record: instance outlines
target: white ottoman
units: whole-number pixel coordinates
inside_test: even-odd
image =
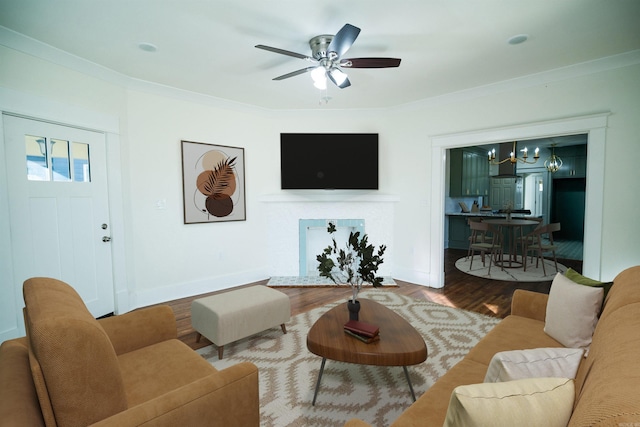
[[[258,285],[238,289],[194,300],[191,306],[191,313],[192,325],[197,332],[197,343],[203,335],[217,346],[219,359],[223,358],[224,345],[279,325],[286,335],[285,323],[289,321],[291,313],[289,296],[281,292],[263,285]]]

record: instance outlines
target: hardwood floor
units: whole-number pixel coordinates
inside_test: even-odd
[[[524,289],[546,293],[549,292],[551,282],[511,282],[490,280],[471,276],[456,269],[454,264],[457,259],[467,254],[465,250],[445,250],[445,286],[441,288],[431,288],[397,280],[398,286],[387,288],[391,291],[417,299],[421,299],[501,318],[506,317],[510,312],[511,299],[515,289]],[[351,293],[350,288],[346,287],[279,287],[279,290],[289,295],[291,302],[292,316],[299,314],[334,301],[348,298]],[[226,291],[220,291],[171,301],[167,303],[175,312],[178,331],[178,338],[194,349],[210,345],[209,341],[204,337],[196,344],[196,333],[191,326],[190,308],[192,300]],[[560,263],[582,273],[582,261],[559,259]],[[267,284],[267,280],[244,285]]]

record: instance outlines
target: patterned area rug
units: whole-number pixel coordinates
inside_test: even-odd
[[[285,336],[278,327],[225,346],[225,358],[218,361],[216,348],[212,345],[197,351],[218,369],[223,369],[242,361],[250,361],[259,367],[261,422],[263,427],[341,426],[350,419],[356,417],[364,420],[374,426],[388,426],[413,402],[402,367],[376,367],[344,363],[327,360],[315,407],[311,405],[316,381],[322,359],[306,350],[307,331],[322,314],[343,301],[339,301],[293,317],[286,326],[288,332]],[[470,350],[500,319],[411,298],[380,289],[368,289],[361,292],[360,297],[372,299],[390,308],[410,322],[424,337],[428,351],[428,361],[408,368],[417,398]]]
[[[563,274],[568,268],[559,262],[557,272],[553,259],[544,259],[545,266],[544,271],[541,262],[537,268],[534,259],[533,264],[527,263],[527,271],[525,272],[522,266],[515,268],[506,268],[503,270],[498,266],[492,264],[490,275],[489,272],[489,260],[487,255],[486,260],[486,267],[482,263],[481,255],[474,255],[473,262],[473,267],[471,270],[471,258],[467,259],[466,257],[461,258],[456,261],[455,265],[458,270],[471,275],[487,279],[507,281],[533,282],[548,281],[552,281],[558,271]]]

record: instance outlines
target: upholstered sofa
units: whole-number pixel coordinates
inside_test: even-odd
[[[26,281],[23,288],[27,337],[4,341],[0,347],[0,425],[5,426],[170,426],[259,426],[258,371],[252,363],[241,363],[219,372],[193,350],[177,339],[175,316],[168,306],[153,307],[99,320],[93,318],[74,289],[61,281],[47,278],[34,278]]]
[[[597,322],[586,358],[581,357],[574,382],[575,392],[573,407],[570,411],[569,426],[610,426],[615,427],[640,425],[640,266],[624,270],[615,279],[604,301],[604,306]],[[483,383],[486,373],[494,355],[499,352],[526,349],[564,347],[545,332],[545,321],[550,295],[521,290],[517,290],[513,297],[511,314],[490,331],[466,356],[434,384],[393,423],[391,427],[410,426],[444,426],[452,394],[460,386]],[[344,427],[356,427],[369,426],[365,422],[355,419],[346,423]],[[566,301],[568,307],[576,302]],[[548,417],[554,417],[555,413],[549,412]]]

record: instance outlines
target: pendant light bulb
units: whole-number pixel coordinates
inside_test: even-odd
[[[324,67],[317,67],[311,71],[311,77],[314,83],[315,87],[321,90],[326,90],[327,86],[327,82],[326,73]]]

